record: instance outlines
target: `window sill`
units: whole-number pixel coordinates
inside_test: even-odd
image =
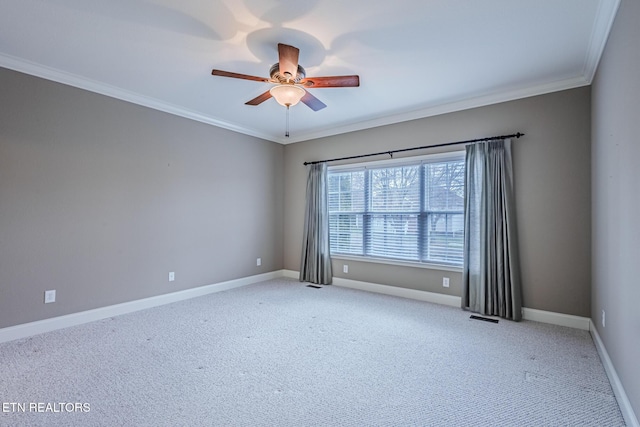
[[[436,270],[450,271],[462,273],[462,267],[453,266],[437,264],[413,262],[409,261],[392,260],[388,259],[368,257],[362,257],[345,255],[339,254],[341,255],[331,255],[331,259],[341,260],[345,260],[368,263],[374,263],[391,265]]]

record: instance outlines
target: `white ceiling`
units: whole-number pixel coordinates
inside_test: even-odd
[[[620,0],[403,0],[388,1],[354,0],[109,0],[0,0],[0,66],[31,74],[280,143],[295,142],[590,84]],[[277,45],[280,41],[300,48],[300,62],[309,77],[354,74],[360,75],[360,88],[323,88],[309,90],[329,107],[316,112],[301,104],[291,108],[291,138],[284,138],[285,109],[272,99],[256,107],[243,104],[271,87],[266,83],[211,76],[212,68],[269,78],[269,67],[278,61]]]

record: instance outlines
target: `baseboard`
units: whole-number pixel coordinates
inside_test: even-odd
[[[523,315],[523,319],[562,326],[588,331],[590,328],[590,319],[586,317],[571,315],[528,308],[523,308],[522,311]]]
[[[461,306],[461,299],[460,297],[412,289],[398,287],[348,279],[334,277],[332,285],[365,291],[401,297],[428,302],[457,307]],[[299,279],[299,272],[290,270],[283,270],[284,277]]]
[[[102,319],[209,294],[239,287],[266,280],[283,277],[299,279],[299,272],[291,270],[279,270],[271,272],[232,280],[176,292],[85,311],[0,329],[0,343]],[[455,296],[348,279],[340,278],[333,278],[333,284],[337,286],[401,297],[456,307],[460,307],[462,298]],[[588,330],[590,319],[581,317],[527,308],[523,308],[523,319]]]
[[[295,279],[299,279],[299,271],[287,270],[286,269],[281,271],[283,272],[283,277],[291,278]]]
[[[334,277],[333,280],[333,285],[366,291],[379,293],[434,303],[456,307],[461,307],[461,297],[425,291],[404,288]],[[589,330],[589,318],[546,311],[527,308],[523,308],[523,319],[528,320],[585,330]],[[284,277],[299,278],[299,273],[291,270],[283,270]]]
[[[460,297],[419,290],[391,286],[340,278],[333,278],[333,285],[343,287],[389,295],[428,302],[455,307],[461,307],[461,299]]]
[[[640,425],[631,405],[631,404],[605,347],[592,320],[590,320],[590,332],[599,355],[611,384],[612,388],[626,424],[629,427],[640,427]]]
[[[235,288],[267,280],[283,277],[283,270],[278,270],[272,272],[236,279],[218,283],[137,300],[61,316],[0,329],[0,343],[23,338],[60,329],[137,311],[210,294]]]
[[[358,280],[344,279],[340,277],[334,277],[332,285],[346,288],[357,289],[361,291],[372,292],[399,297],[412,299],[429,302],[436,304],[448,305],[452,307],[460,307],[460,297],[451,295],[439,294],[434,292],[420,291],[416,289],[401,288],[396,286],[382,285],[377,283],[363,282]],[[297,279],[301,276],[299,272],[291,270],[282,270],[283,276],[293,279]]]

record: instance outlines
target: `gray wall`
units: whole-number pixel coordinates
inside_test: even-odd
[[[343,156],[511,133],[524,132],[526,136],[514,142],[514,161],[523,281],[523,301],[525,307],[590,317],[590,284],[591,280],[590,227],[590,89],[585,87],[484,107],[285,146],[285,199],[284,264],[286,269],[299,271],[305,195],[306,172],[303,162]],[[334,274],[338,277],[461,296],[461,274],[457,272],[349,261],[349,274],[342,273],[343,260],[333,260]],[[442,288],[443,276],[451,277],[451,288]]]
[[[0,328],[13,325],[276,270],[283,268],[283,146],[63,85],[0,69]],[[57,289],[57,302],[44,305],[43,294],[46,289]],[[176,271],[176,282],[168,283],[168,271]],[[256,267],[256,257],[262,257],[262,267]]]
[[[640,50],[637,45],[640,38],[640,1],[623,0],[620,7],[592,88],[593,104],[592,126],[593,138],[592,145],[593,259],[592,311],[591,316],[602,339],[633,407],[636,416],[640,416],[640,311],[637,306],[640,299],[639,263],[640,259],[640,142],[638,126],[640,117]],[[601,323],[602,309],[606,312],[605,328]]]

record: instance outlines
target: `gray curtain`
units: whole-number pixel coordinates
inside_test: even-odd
[[[462,308],[481,314],[497,316],[517,321],[521,319],[521,287],[514,204],[511,141],[507,139],[466,145],[465,192],[465,228]]]
[[[307,185],[305,217],[300,272],[299,280],[319,284],[332,284],[332,269],[330,255],[330,248],[327,181],[327,163],[310,164]]]

